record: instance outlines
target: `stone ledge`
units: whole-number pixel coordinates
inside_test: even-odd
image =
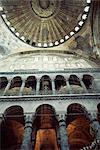
[[[37,95],[20,96],[1,96],[0,98],[0,102],[6,102],[10,101],[8,102],[14,101],[12,102],[17,101],[17,102],[20,101],[49,101],[56,100],[54,101],[63,100],[79,100],[84,99],[88,100],[86,99],[90,100],[94,100],[92,99],[96,100],[94,99],[100,100],[100,93],[92,94],[87,94],[89,93],[85,94],[87,93],[83,94],[73,94],[59,95],[42,95],[44,96],[40,95],[35,96]]]

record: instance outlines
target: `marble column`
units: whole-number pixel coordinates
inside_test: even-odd
[[[57,140],[58,147],[60,150],[60,137],[59,128],[60,127],[56,126],[56,130]]]
[[[60,140],[61,150],[69,150],[68,139],[66,127],[66,121],[65,114],[59,114],[58,118],[59,126],[59,130]]]
[[[25,81],[27,80],[23,79],[22,80],[22,84],[20,88],[19,95],[20,96],[22,96],[25,85]]]
[[[8,83],[3,93],[3,97],[9,89],[10,88],[12,79],[10,79],[9,78]]]
[[[36,95],[39,95],[40,83],[40,78],[37,78],[36,91]]]
[[[69,94],[72,94],[72,89],[69,83],[69,81],[70,80],[66,79],[66,84]]]
[[[99,93],[100,91],[100,79],[97,79],[95,78],[92,85],[93,86],[96,93]]]
[[[88,93],[88,91],[83,81],[82,82],[82,78],[79,78],[81,86],[83,87],[84,91],[84,93]]]
[[[56,93],[55,85],[54,78],[51,78],[52,88],[52,92],[54,96]]]
[[[32,132],[33,128],[32,129],[33,124],[32,126],[33,122],[33,120],[32,116],[26,116],[25,123],[24,135],[22,144],[21,149],[22,150],[33,150],[32,136]]]

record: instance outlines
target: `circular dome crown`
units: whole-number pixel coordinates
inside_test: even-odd
[[[80,30],[82,27],[87,18],[89,12],[91,1],[92,0],[1,0],[1,5],[0,9],[2,17],[5,22],[11,31],[18,37],[23,41],[33,46],[42,47],[49,47],[56,46],[66,41]]]

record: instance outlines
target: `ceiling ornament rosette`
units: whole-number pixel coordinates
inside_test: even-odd
[[[91,0],[29,0],[1,0],[1,5],[0,9],[1,13],[1,16],[8,27],[16,36],[24,42],[30,45],[37,47],[42,47],[46,48],[48,47],[57,46],[60,44],[64,43],[77,33],[82,27],[87,19],[89,12],[91,4]]]

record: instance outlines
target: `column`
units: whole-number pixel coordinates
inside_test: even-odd
[[[32,127],[33,121],[32,116],[26,116],[25,122],[25,126],[24,133],[23,140],[21,148],[21,150],[33,150],[33,149],[32,145],[33,147],[32,139]]]
[[[96,138],[96,140],[100,140],[100,125],[97,119],[97,115],[96,114],[90,115],[92,114],[88,114],[88,118],[90,119],[91,123],[90,123],[93,130],[95,134]]]
[[[72,89],[69,83],[69,81],[70,80],[66,79],[66,85],[68,89],[69,94],[72,94]]]
[[[51,78],[52,88],[52,92],[54,96],[56,93],[55,85],[54,78]]]
[[[8,83],[3,93],[3,97],[9,89],[10,88],[12,79],[10,79],[9,78]]]
[[[56,126],[56,130],[57,142],[58,147],[60,150],[60,135],[58,126]]]
[[[95,81],[93,78],[91,88],[91,92],[94,93],[98,92]]]
[[[88,91],[83,81],[82,82],[82,78],[79,78],[81,86],[83,87],[85,93],[88,93]]]
[[[69,150],[68,139],[66,127],[66,121],[65,114],[59,114],[58,118],[59,124],[59,130],[60,140],[61,150]]]
[[[23,79],[22,80],[22,84],[20,88],[19,95],[20,96],[22,96],[25,85],[25,81],[27,80]]]
[[[37,78],[36,91],[36,95],[39,95],[40,83],[40,78]]]
[[[93,84],[92,85],[94,90],[95,90],[96,93],[99,93],[100,91],[100,79],[95,79],[94,77]]]

